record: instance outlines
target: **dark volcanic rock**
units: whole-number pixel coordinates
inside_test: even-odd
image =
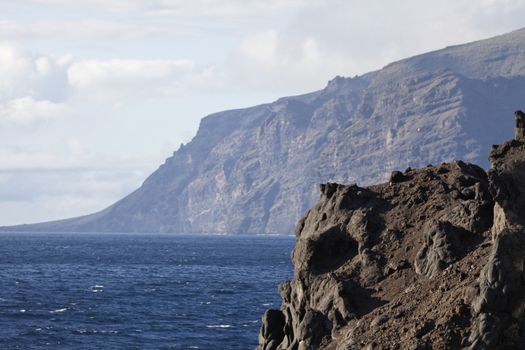
[[[492,228],[493,246],[488,263],[483,270],[479,279],[479,294],[472,304],[476,317],[473,323],[473,332],[471,337],[472,349],[521,349],[525,343],[525,275],[524,267],[525,261],[525,143],[517,141],[512,141],[492,149],[490,157],[493,167],[489,172],[490,188],[496,203],[494,210],[494,224]]]
[[[390,177],[390,183],[398,183],[404,181],[406,178],[403,174],[402,172],[398,171],[393,171]]]
[[[414,265],[416,273],[425,275],[429,277],[433,277],[440,273],[449,265],[462,257],[470,250],[471,246],[474,242],[479,240],[467,230],[457,227],[446,221],[438,221],[430,220],[423,230],[424,242],[417,254]]]
[[[315,202],[318,195],[317,184],[329,182],[369,184],[387,180],[393,170],[448,162],[459,159],[488,166],[485,157],[491,144],[513,136],[512,112],[522,103],[525,86],[525,29],[487,40],[447,48],[393,63],[380,70],[357,77],[332,79],[325,89],[305,95],[283,98],[271,103],[250,108],[220,112],[204,118],[194,139],[179,149],[132,194],[99,213],[79,218],[8,229],[30,231],[171,232],[290,233],[297,221]],[[456,194],[458,199],[472,198],[475,188],[462,188]],[[392,183],[400,183],[407,174],[394,173]]]
[[[525,155],[525,143],[512,141],[493,148],[490,157],[492,168],[487,175],[481,168],[461,161],[417,170],[407,169],[401,180],[365,188],[332,184],[321,185],[321,199],[297,225],[293,262],[295,267],[294,279],[281,285],[282,306],[281,311],[284,316],[284,337],[277,349],[522,349],[525,342]]]
[[[279,310],[275,310],[271,309],[267,310],[263,317],[261,330],[259,336],[259,343],[261,344],[261,348],[265,350],[276,350],[283,341],[285,333],[284,334],[285,319],[284,314]]]

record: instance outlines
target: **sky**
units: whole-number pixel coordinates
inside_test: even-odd
[[[40,222],[92,213],[104,208],[133,191],[183,143],[189,142],[196,132],[201,118],[214,112],[270,102],[278,98],[322,89],[335,75],[354,76],[378,69],[393,61],[424,52],[502,34],[520,28],[525,17],[525,0],[392,0],[55,0],[0,0],[0,225]]]

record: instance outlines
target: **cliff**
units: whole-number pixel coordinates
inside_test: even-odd
[[[298,223],[296,230],[296,244],[292,256],[295,268],[294,279],[279,285],[282,303],[281,310],[270,310],[263,317],[259,349],[522,349],[525,342],[525,191],[525,142],[512,141],[493,148],[489,156],[492,166],[487,175],[479,166],[459,162],[392,173],[389,183],[367,187],[347,186],[330,183],[321,186],[321,199]]]
[[[329,182],[370,184],[386,180],[394,168],[418,167],[461,159],[488,167],[485,157],[492,143],[512,137],[511,123],[497,116],[512,116],[512,107],[523,102],[522,92],[525,88],[525,30],[519,30],[502,36],[424,54],[393,63],[380,70],[351,78],[336,77],[322,90],[304,95],[283,98],[271,103],[250,108],[220,112],[204,118],[194,139],[179,149],[134,192],[101,212],[83,217],[41,224],[27,225],[1,229],[12,231],[177,232],[277,233],[292,233],[295,222],[316,202],[318,183]]]

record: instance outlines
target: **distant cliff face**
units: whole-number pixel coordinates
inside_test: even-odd
[[[296,221],[316,200],[318,183],[333,182],[368,184],[384,180],[393,169],[461,159],[487,166],[484,156],[491,144],[512,136],[512,121],[502,119],[524,103],[522,92],[525,88],[525,29],[488,40],[444,49],[391,64],[378,71],[353,78],[335,77],[324,90],[300,96],[282,98],[276,102],[245,109],[222,112],[204,118],[194,139],[179,149],[133,193],[100,213],[80,218],[16,228],[20,230],[77,231],[279,233],[291,232]]]
[[[280,310],[270,310],[264,315],[258,350],[334,349],[522,349],[525,339],[525,203],[525,143],[513,141],[493,148],[490,157],[492,167],[488,175],[479,167],[461,162],[393,173],[389,183],[365,188],[332,184],[321,185],[321,199],[297,225],[293,261],[295,268],[294,279],[281,285],[282,306]]]

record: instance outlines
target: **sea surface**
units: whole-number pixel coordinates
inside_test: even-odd
[[[261,316],[267,308],[278,308],[280,304],[277,288],[278,283],[293,276],[290,255],[294,242],[291,236],[147,235],[125,234],[0,234],[0,349],[255,349]]]

